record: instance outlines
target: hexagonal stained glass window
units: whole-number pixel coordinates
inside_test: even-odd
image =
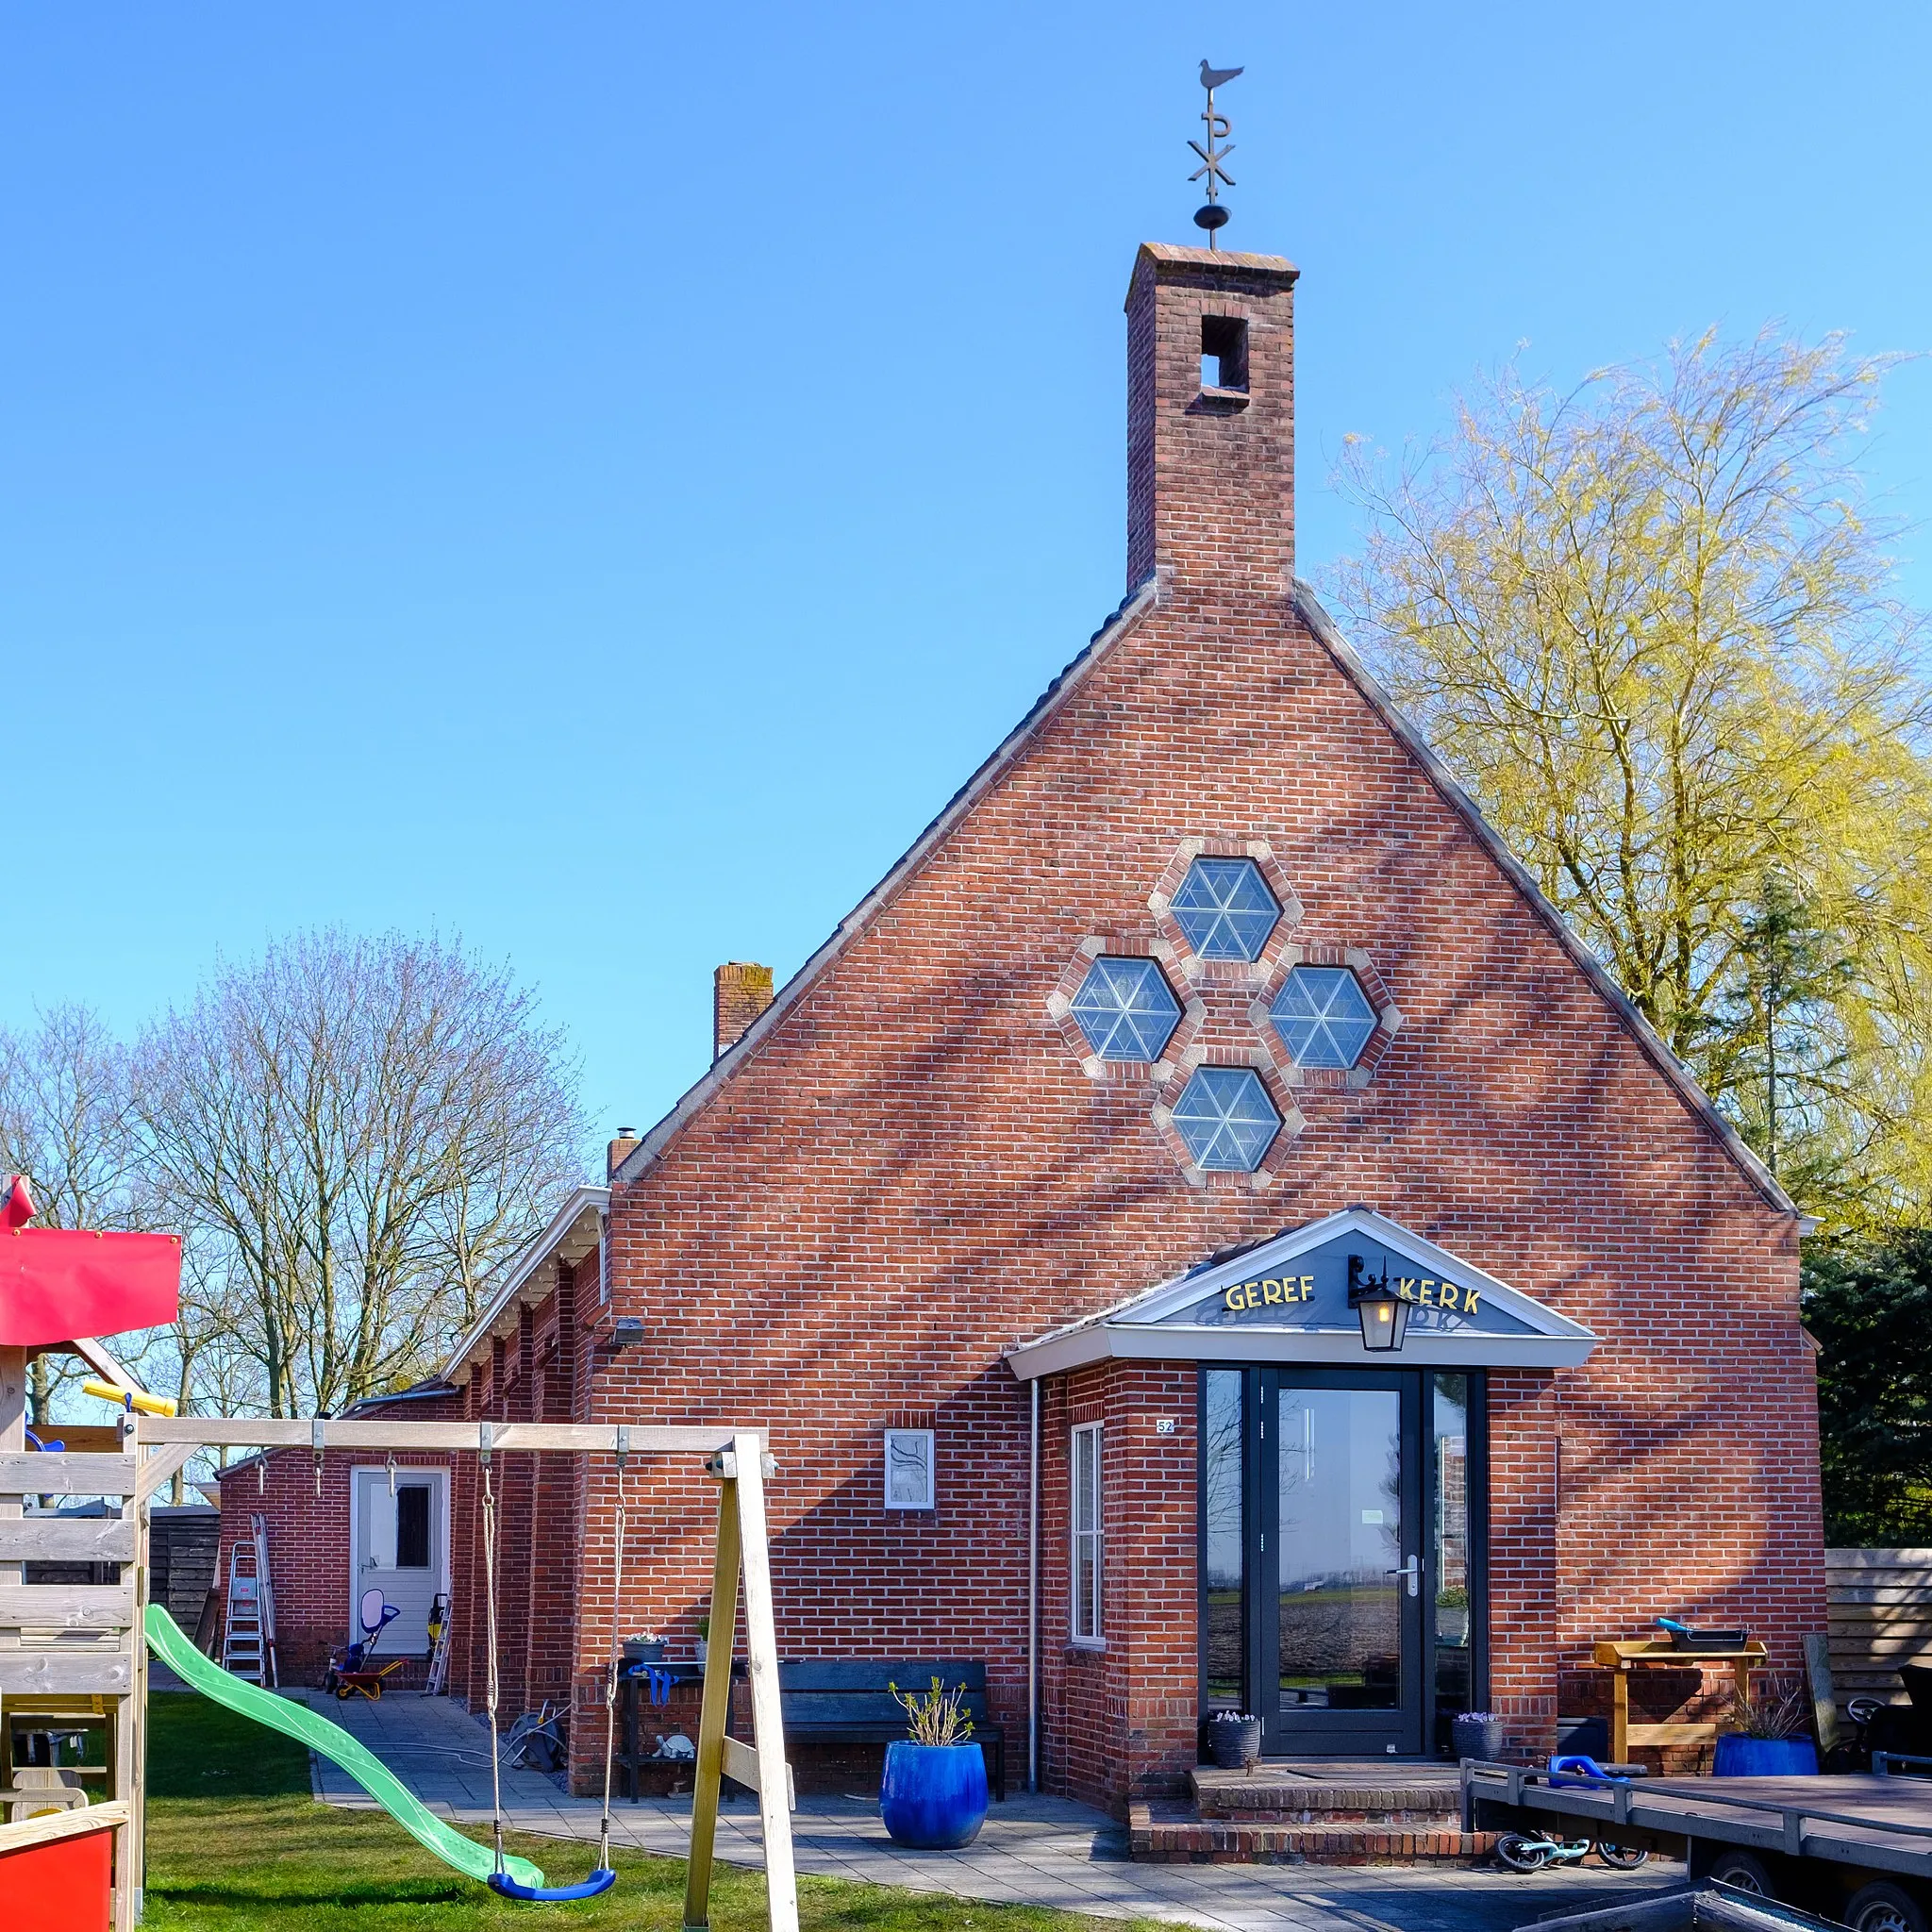
[[[1181,1008],[1156,962],[1141,958],[1104,956],[1096,958],[1072,1003],[1073,1013],[1090,1045],[1103,1060],[1151,1062],[1158,1059],[1180,1020]]]
[[[1203,959],[1253,961],[1258,958],[1281,915],[1281,908],[1252,858],[1196,858],[1171,902],[1171,911],[1196,955]]]
[[[1270,1006],[1270,1013],[1277,1032],[1293,1063],[1304,1068],[1340,1070],[1355,1067],[1375,1028],[1378,1017],[1352,971],[1344,967],[1296,965]]]
[[[1194,1072],[1172,1110],[1172,1118],[1196,1166],[1205,1171],[1251,1172],[1259,1166],[1283,1122],[1259,1076],[1250,1069],[1204,1065]]]

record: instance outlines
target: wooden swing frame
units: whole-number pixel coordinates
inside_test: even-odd
[[[200,1449],[216,1447],[450,1453],[617,1455],[618,1424],[287,1420],[123,1415],[121,1453],[25,1452],[25,1349],[0,1347],[0,1696],[99,1700],[113,1739],[114,1790],[107,1803],[0,1826],[0,1854],[108,1826],[115,1831],[113,1932],[133,1932],[141,1918],[147,1666],[141,1627],[149,1587],[147,1504]],[[791,1829],[792,1783],[784,1750],[764,1482],[774,1471],[757,1429],[626,1425],[624,1448],[631,1458],[701,1457],[703,1475],[718,1484],[718,1511],[683,1924],[687,1932],[707,1932],[722,1778],[727,1774],[758,1794],[771,1932],[799,1932]],[[91,1587],[25,1585],[23,1564],[42,1560],[116,1562],[125,1566],[120,1584]],[[747,1745],[726,1735],[741,1582],[754,1743]],[[26,1495],[123,1496],[122,1516],[61,1521],[24,1516]]]

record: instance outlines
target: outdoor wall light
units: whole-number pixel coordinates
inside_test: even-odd
[[[1366,1276],[1364,1257],[1353,1254],[1347,1257],[1347,1304],[1357,1312],[1365,1351],[1381,1353],[1399,1351],[1403,1346],[1411,1304],[1398,1296],[1389,1285],[1386,1256],[1381,1278]]]
[[[609,1341],[607,1345],[610,1352],[615,1353],[628,1347],[641,1346],[644,1339],[644,1325],[641,1318],[617,1318],[613,1323]]]

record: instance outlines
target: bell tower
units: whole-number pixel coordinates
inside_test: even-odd
[[[1277,602],[1291,593],[1293,576],[1293,289],[1300,271],[1281,258],[1146,242],[1139,251],[1125,305],[1128,327],[1128,589],[1159,570],[1177,586]]]

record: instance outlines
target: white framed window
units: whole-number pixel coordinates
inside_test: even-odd
[[[1075,1426],[1071,1433],[1072,1615],[1071,1635],[1074,1644],[1098,1645],[1103,1641],[1102,1607],[1104,1566],[1104,1541],[1102,1497],[1102,1424],[1096,1423]]]
[[[884,1507],[890,1510],[928,1510],[936,1507],[935,1434],[932,1429],[887,1429],[884,1433]]]

